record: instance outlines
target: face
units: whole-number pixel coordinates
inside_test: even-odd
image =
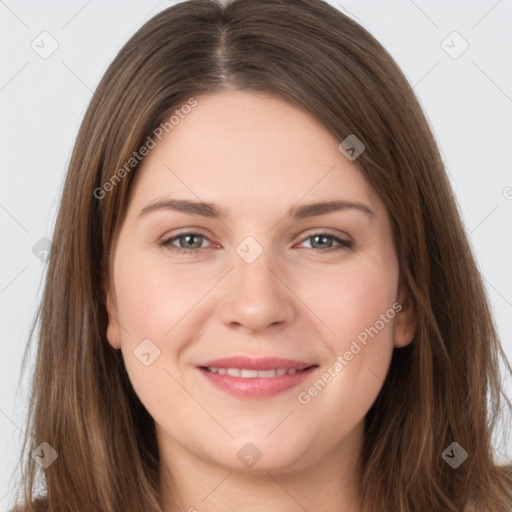
[[[218,466],[243,470],[259,457],[255,469],[285,471],[309,466],[339,451],[361,430],[364,417],[378,395],[387,372],[393,349],[411,342],[416,323],[398,286],[399,270],[388,214],[379,198],[355,164],[338,151],[339,142],[313,118],[278,98],[240,91],[198,96],[197,105],[152,149],[141,164],[125,218],[114,247],[106,301],[110,318],[107,336],[111,346],[121,350],[134,390],[155,421],[159,445],[169,453],[186,453]],[[309,205],[337,201],[338,207],[315,207]],[[189,202],[209,203],[209,207],[191,206]]]

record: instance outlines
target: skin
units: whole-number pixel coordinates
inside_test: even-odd
[[[292,512],[300,509],[344,512],[356,511],[357,485],[354,474],[363,439],[363,419],[381,389],[395,347],[402,347],[411,342],[417,323],[404,291],[398,289],[399,267],[392,236],[390,220],[382,202],[356,166],[337,149],[340,142],[310,116],[276,97],[231,90],[197,97],[198,105],[146,156],[139,169],[126,216],[113,249],[111,274],[105,288],[110,319],[107,336],[110,344],[121,351],[135,392],[155,421],[162,466],[161,477],[165,510],[221,511],[239,510]],[[238,398],[214,388],[195,366],[201,362],[234,355],[290,358],[320,365],[306,382],[273,397],[256,400]],[[297,394],[310,388],[363,331],[373,325],[396,301],[403,307],[308,404],[298,403]],[[167,197],[214,202],[227,211],[223,220],[162,209],[138,216],[148,204]],[[300,220],[285,215],[289,208],[314,202],[339,199],[363,203],[375,213],[371,215],[349,208]],[[143,339],[151,339],[161,355],[146,367],[133,353]],[[249,264],[235,250],[250,235],[264,250],[256,260]],[[244,466],[236,454],[248,441],[254,444],[263,456],[252,468]],[[191,255],[177,254],[158,243],[191,231],[205,237],[175,238],[172,245],[197,251]],[[352,248],[343,247],[333,238],[309,238],[327,230],[329,235],[354,242]]]

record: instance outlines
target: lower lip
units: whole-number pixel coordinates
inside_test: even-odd
[[[273,397],[301,383],[306,379],[315,371],[317,367],[311,367],[298,373],[266,378],[257,377],[253,378],[247,378],[235,377],[225,374],[216,374],[199,367],[199,371],[216,387],[237,397],[247,399],[255,399]]]

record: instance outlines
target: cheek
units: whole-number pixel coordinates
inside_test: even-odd
[[[125,322],[126,328],[136,338],[153,338],[159,341],[189,312],[211,286],[207,276],[203,276],[199,267],[192,271],[186,271],[183,267],[177,266],[173,267],[140,257],[121,258],[115,269],[116,275],[116,292],[118,307],[119,321]]]
[[[328,341],[333,358],[328,374],[316,387],[321,390],[326,381],[329,389],[317,403],[328,407],[342,415],[350,411],[357,417],[367,411],[379,393],[388,370],[393,350],[394,322],[396,315],[396,297],[398,278],[398,266],[396,262],[388,260],[379,265],[360,265],[345,269],[334,276],[330,286],[331,292],[323,302],[326,322],[335,332]]]
[[[335,340],[332,347],[339,353],[347,349],[351,341],[361,333],[364,340],[364,333],[378,322],[377,329],[387,336],[391,334],[392,321],[382,323],[381,319],[396,301],[398,270],[394,264],[375,266],[362,265],[357,262],[351,265],[341,266],[324,279],[316,280],[316,287],[305,282],[304,287],[310,288],[308,305],[315,311],[330,329],[332,334],[329,338]],[[394,315],[392,310],[385,318],[392,320]]]
[[[114,263],[118,320],[123,327],[120,332],[121,340],[121,349],[129,377],[135,392],[153,418],[158,421],[171,415],[170,405],[179,401],[180,386],[176,383],[183,378],[173,366],[172,361],[181,350],[180,339],[186,340],[186,336],[181,330],[187,325],[186,321],[179,322],[200,296],[189,279],[187,281],[180,270],[157,264],[142,255],[137,255],[126,246],[122,256]],[[172,345],[165,342],[169,340],[172,329],[173,340],[179,342]]]
[[[375,260],[371,265],[367,261],[355,260],[349,265],[339,267],[336,272],[332,272],[329,280],[323,279],[324,286],[317,288],[311,302],[317,314],[333,332],[325,338],[332,360],[327,364],[328,374],[311,390],[313,394],[325,386],[330,389],[316,402],[342,414],[350,410],[357,418],[357,412],[365,413],[377,396],[388,370],[393,350],[395,308],[399,269],[396,261],[390,258]]]

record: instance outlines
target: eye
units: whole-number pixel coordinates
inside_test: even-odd
[[[305,238],[304,241],[308,240],[312,240],[311,245],[318,245],[321,247],[311,247],[314,251],[327,252],[331,250],[345,249],[349,249],[353,247],[353,242],[348,240],[344,240],[327,232],[321,232],[312,234]],[[329,240],[333,240],[340,245],[337,247],[332,248],[332,242],[328,242]],[[326,248],[326,240],[328,247]]]
[[[167,248],[176,253],[181,254],[191,254],[195,252],[202,247],[202,240],[208,240],[208,238],[203,235],[199,233],[191,232],[187,232],[168,239],[161,242],[159,245]],[[185,247],[177,246],[173,244],[174,241],[178,241],[183,239]],[[199,243],[195,240],[200,239]]]
[[[162,241],[158,244],[178,254],[191,254],[195,253],[200,249],[205,249],[202,246],[202,241],[209,240],[206,236],[195,232],[187,232]],[[309,247],[313,250],[319,252],[327,252],[331,250],[345,249],[349,249],[353,247],[353,241],[344,240],[327,232],[320,232],[309,235],[302,241],[311,240],[313,245],[320,245],[320,247]],[[328,240],[335,241],[339,247],[332,247],[333,243]],[[180,247],[174,244],[175,241],[179,241]],[[186,245],[183,248],[181,245]]]

